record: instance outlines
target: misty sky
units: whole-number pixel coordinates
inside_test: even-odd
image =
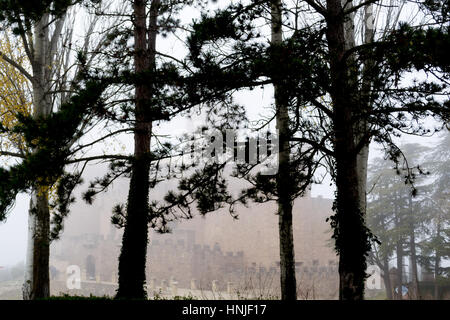
[[[5,223],[0,223],[0,266],[6,266],[15,264],[24,261],[25,257],[27,238],[27,225],[29,198],[28,196],[22,194],[17,197],[15,206],[9,214]],[[331,179],[327,178],[322,185],[313,185],[312,190],[312,196],[322,196],[326,198],[333,198],[334,187],[329,185]],[[425,144],[429,146],[436,142],[436,137],[430,138],[406,137],[402,140],[405,142],[417,142]],[[370,153],[371,159],[382,156],[381,152],[377,150],[377,146],[372,143]],[[71,214],[78,214],[74,210]]]
[[[19,195],[16,200],[16,204],[9,214],[5,223],[0,223],[0,266],[5,266],[15,264],[19,262],[24,261],[27,241],[27,225],[29,198],[27,195]],[[245,105],[250,119],[256,119],[262,114],[266,115],[271,111],[270,106],[273,99],[273,92],[272,88],[268,87],[264,89],[256,89],[251,92],[247,91],[241,92],[236,96],[236,101]],[[161,124],[158,129],[161,134],[170,132],[171,134],[176,135],[192,129],[201,124],[201,119],[181,119],[179,118],[169,124]],[[181,57],[187,52],[174,42],[172,36],[166,39],[158,42],[158,50],[177,55]],[[314,185],[312,189],[312,196],[322,196],[328,198],[333,198],[334,187],[329,185],[331,180],[327,178],[322,185]],[[408,137],[404,136],[401,142],[419,142],[430,146],[436,141],[436,137],[428,138]],[[378,146],[371,144],[370,159],[377,157],[382,156]],[[131,152],[132,143],[132,139],[129,135],[128,137],[121,137],[121,140],[126,147],[127,151]],[[198,14],[192,10],[188,10],[188,14],[182,14],[183,20],[189,21]],[[77,214],[75,211],[70,214]],[[432,123],[430,120],[430,127]]]

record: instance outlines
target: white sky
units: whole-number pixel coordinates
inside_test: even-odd
[[[0,224],[0,266],[11,265],[25,260],[25,256],[27,237],[27,214],[29,198],[27,195],[19,195],[16,200],[16,205],[10,213],[6,222]],[[262,114],[270,114],[270,105],[273,99],[273,91],[269,86],[264,89],[256,89],[251,92],[249,91],[240,92],[236,97],[237,101],[245,105],[250,119],[257,119]],[[187,130],[192,129],[201,124],[200,119],[185,119],[179,117],[169,124],[161,124],[158,130],[161,134],[168,133],[175,135],[181,134]],[[186,51],[173,42],[173,36],[166,39],[160,38],[157,49],[161,51],[182,57]],[[322,196],[328,198],[333,198],[334,186],[330,186],[331,179],[327,178],[322,185],[314,185],[312,188],[312,196]],[[421,138],[404,136],[400,142],[418,142],[429,145],[434,144],[436,140],[436,137],[428,138]],[[190,9],[185,12],[182,16],[185,21],[190,22],[194,16],[199,16],[196,12]],[[383,155],[373,143],[370,150],[370,160]],[[123,137],[119,138],[127,147],[130,152],[133,145],[131,136]]]

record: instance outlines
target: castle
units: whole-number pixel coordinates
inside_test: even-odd
[[[233,288],[237,290],[257,290],[273,297],[279,296],[279,254],[278,217],[276,213],[276,203],[271,202],[263,204],[251,204],[247,207],[237,209],[238,217],[237,221],[224,209],[209,214],[204,217],[199,216],[173,224],[171,233],[167,234],[150,233],[150,241],[148,249],[147,282],[150,290],[163,289],[174,284],[180,288],[229,291]],[[54,290],[65,291],[62,285],[56,285],[58,281],[63,283],[66,276],[66,268],[70,265],[80,266],[82,281],[115,284],[117,280],[117,261],[120,250],[122,231],[115,228],[110,222],[110,208],[114,205],[114,201],[124,201],[126,185],[122,184],[110,191],[91,206],[77,203],[65,224],[65,230],[60,239],[52,244],[51,253],[51,274]],[[299,298],[308,299],[312,298],[335,299],[338,293],[338,280],[337,259],[331,240],[331,229],[326,220],[332,213],[332,200],[307,196],[295,200],[293,214],[294,242]]]

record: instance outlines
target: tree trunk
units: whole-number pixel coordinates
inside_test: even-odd
[[[28,212],[28,238],[24,285],[22,289],[22,295],[24,300],[46,299],[50,296],[49,260],[50,254],[50,213],[48,205],[48,195],[45,189],[41,188],[32,192],[30,203],[30,208]]]
[[[327,0],[327,28],[326,35],[329,49],[331,78],[331,88],[330,93],[333,103],[334,146],[335,158],[335,176],[337,191],[335,207],[336,212],[332,221],[337,250],[340,258],[339,265],[340,282],[339,289],[339,297],[343,300],[363,300],[366,272],[366,255],[370,247],[368,243],[368,236],[363,214],[360,208],[360,181],[357,170],[357,151],[355,147],[355,136],[353,116],[359,106],[355,102],[355,93],[349,73],[349,62],[345,60],[346,43],[345,32],[345,21],[340,0]]]
[[[367,186],[367,172],[368,164],[369,148],[369,144],[365,145],[357,155],[357,169],[359,192],[359,206],[363,216],[366,216],[367,208],[366,192]]]
[[[369,112],[372,108],[372,101],[370,92],[373,83],[371,74],[373,67],[373,61],[367,58],[364,62],[363,75],[361,91],[361,106],[360,110],[363,111],[362,116],[358,119],[356,128],[357,134],[356,144],[360,143],[360,141],[364,141],[364,145],[359,152],[357,158],[357,169],[359,182],[360,204],[360,208],[364,216],[366,215],[367,205],[366,195],[367,187],[367,174],[369,150],[370,139],[368,134],[369,128],[364,112]],[[369,4],[364,7],[364,44],[372,43],[374,39],[374,27],[373,8],[373,4]],[[351,20],[353,24],[353,15]]]
[[[412,284],[412,299],[420,299],[419,285],[418,281],[417,258],[416,254],[415,231],[414,225],[412,196],[411,193],[409,197],[410,215],[409,219],[410,223],[409,228],[410,233],[409,237],[410,241],[409,246],[410,244],[410,256]]]
[[[358,178],[359,206],[364,217],[366,213],[366,195],[367,173],[369,146],[369,140],[367,140],[357,155],[356,161],[356,170]],[[355,47],[355,37],[354,14],[353,12],[344,17],[344,24],[345,50],[349,50]],[[348,68],[349,90],[356,93],[359,89],[358,84],[358,72],[359,67],[353,56],[350,56],[347,61]],[[369,111],[371,105],[369,97],[371,83],[370,78],[364,77],[361,92],[362,99],[356,112],[361,111]],[[355,136],[355,145],[358,145],[361,140],[365,139],[368,132],[368,124],[363,114],[356,119],[354,132]],[[352,1],[342,0],[342,5],[348,10],[353,7]],[[371,42],[373,40],[372,36],[369,32],[365,32],[365,43]],[[364,70],[369,69],[371,65],[371,61],[365,61]],[[367,17],[364,20],[365,26],[367,22]],[[366,8],[370,6],[369,4]]]
[[[48,298],[50,294],[49,267],[50,245],[50,215],[48,201],[48,193],[40,188],[39,192],[36,198],[36,202],[35,211],[31,213],[36,215],[36,226],[35,228],[36,232],[33,241],[34,252],[33,253],[33,273],[32,292],[31,299],[35,299]]]
[[[382,254],[382,266],[381,266],[383,273],[383,278],[385,286],[387,300],[393,300],[393,292],[389,266],[389,256],[386,252]],[[386,225],[384,219],[384,217],[381,221],[382,228],[386,229]],[[381,239],[382,242],[387,242],[387,239]]]
[[[290,178],[290,147],[289,140],[290,134],[289,123],[288,106],[286,100],[286,96],[282,91],[282,85],[276,81],[274,87],[275,92],[276,120],[279,137],[278,171],[277,180],[278,202],[279,228],[280,254],[280,273],[281,295],[282,300],[297,300],[295,266],[295,261],[293,237],[292,214],[292,199],[289,182]],[[274,46],[282,44],[282,23],[281,0],[275,0],[271,2],[271,9],[272,29],[271,42]]]
[[[28,226],[28,240],[24,282],[23,289],[23,300],[29,300],[48,298],[50,293],[49,273],[50,221],[50,216],[48,202],[48,195],[45,190],[41,188],[37,191],[33,191],[30,203]]]
[[[368,155],[369,149],[369,143],[367,142],[357,154],[356,163],[356,170],[358,178],[359,205],[362,213],[365,217],[366,209],[366,196],[367,174]],[[344,17],[344,36],[345,40],[344,49],[349,50],[355,47],[355,36],[354,13],[351,13]],[[353,56],[350,56],[347,61],[348,71],[347,69],[349,90],[356,93],[359,90],[358,85],[358,66]],[[357,145],[360,140],[364,138],[368,130],[367,122],[364,117],[361,117],[356,120],[354,132],[355,134],[355,145]],[[362,90],[364,95],[368,95],[368,91],[370,88],[370,80],[363,78],[364,84]],[[353,7],[352,1],[342,0],[342,5],[348,10]],[[370,107],[369,101],[362,101],[360,107],[366,109]]]
[[[347,133],[342,133],[342,139],[350,139],[351,136],[354,141],[353,145],[342,146],[342,150],[346,150],[353,153],[356,149],[356,160],[351,160],[347,166],[355,165],[357,199],[358,207],[352,218],[348,214],[348,219],[355,219],[355,222],[360,229],[360,235],[363,246],[359,248],[359,254],[363,254],[368,244],[367,234],[365,230],[365,218],[367,206],[366,199],[367,173],[369,146],[370,141],[368,138],[368,126],[365,118],[364,111],[368,111],[371,107],[369,96],[371,82],[370,78],[364,77],[360,95],[358,76],[359,68],[353,56],[349,56],[346,61],[340,61],[341,67],[345,66],[346,70],[342,70],[342,75],[345,86],[340,94],[343,97],[347,96],[348,101],[350,102],[347,110],[348,114],[339,121],[338,130],[345,130],[344,125],[353,125],[353,133],[349,129]],[[346,51],[355,47],[355,37],[354,12],[344,16],[335,15],[333,23],[340,24],[342,23],[344,44],[340,44],[333,49],[336,49]],[[356,296],[351,296],[350,299],[362,299],[364,288],[359,288],[355,291],[351,288],[350,292],[359,292]],[[373,33],[366,28],[364,40],[367,43],[373,41]],[[352,1],[341,0],[341,5],[346,11],[353,7]],[[363,258],[355,256],[355,259],[360,261],[362,267],[366,267],[365,257]],[[343,187],[351,189],[352,187],[347,185],[353,177],[347,182],[344,180],[338,189]],[[331,8],[337,15],[339,11],[337,0],[335,6]],[[370,61],[365,61],[364,66],[365,70],[371,67]],[[361,269],[356,271],[358,281],[361,281]],[[367,16],[363,21],[367,28],[368,22]],[[344,278],[349,277],[354,277],[350,271]],[[344,290],[342,287],[341,298],[344,299]],[[357,97],[362,95],[363,99],[358,102]],[[340,36],[335,38],[339,44]],[[344,279],[341,285],[346,286]],[[360,287],[365,284],[355,284]],[[346,143],[340,139],[336,141]],[[336,97],[336,101],[341,100]],[[362,141],[362,146],[358,147]],[[345,219],[342,215],[338,216]],[[354,161],[355,164],[349,164]],[[345,269],[346,265],[341,267]],[[347,134],[348,138],[344,138]],[[335,83],[339,86],[338,82]]]
[[[437,300],[439,299],[439,285],[438,281],[439,275],[438,269],[439,271],[439,259],[440,259],[438,255],[436,255],[435,267],[434,282],[434,299]]]
[[[397,301],[402,299],[402,294],[403,274],[403,247],[402,249],[403,244],[401,240],[400,239],[397,243],[397,249],[396,247],[397,255],[397,259],[396,257],[397,265],[397,271],[396,276],[397,280],[396,287],[397,291],[396,293],[396,297]]]
[[[410,233],[410,251],[411,249],[410,257],[411,269],[412,285],[413,299],[420,299],[419,285],[418,280],[417,258],[416,256],[415,235],[414,229],[412,229]]]
[[[348,129],[344,129],[346,123],[350,122],[349,112],[344,108],[340,115],[336,115],[336,145],[335,149],[336,159],[336,184],[337,188],[336,209],[336,213],[335,218],[337,230],[337,236],[336,240],[339,252],[340,295],[340,299],[345,300],[358,300],[363,299],[366,271],[367,235],[365,231],[364,221],[359,206],[359,202],[358,175],[356,169],[356,155],[353,155],[354,151],[351,140],[353,138]]]
[[[396,274],[396,288],[397,292],[395,294],[395,300],[401,300],[402,298],[403,271],[403,240],[401,235],[398,235],[396,246],[396,263],[397,267]],[[397,192],[395,192],[394,214],[395,216],[395,229],[400,231],[401,227],[402,221],[397,203],[398,198],[397,196]]]
[[[136,103],[135,114],[136,119],[134,136],[135,146],[134,157],[127,206],[127,216],[119,261],[119,286],[116,298],[127,298],[144,299],[148,295],[145,287],[146,275],[145,276],[148,238],[149,192],[150,148],[150,138],[152,129],[151,112],[148,102],[151,96],[150,86],[146,84],[137,84],[135,90]],[[136,0],[134,6],[135,72],[140,73],[148,70],[154,66],[155,45],[157,30],[156,22],[159,5],[159,1],[152,1],[150,13],[150,33],[147,33],[146,18],[146,1]]]
[[[383,260],[383,278],[385,286],[387,300],[393,300],[393,296],[392,285],[390,276],[389,265],[388,257],[384,255]]]
[[[32,296],[33,274],[33,261],[34,243],[33,239],[36,232],[36,221],[35,214],[32,213],[35,211],[36,196],[36,192],[34,189],[31,194],[28,216],[27,248],[26,255],[25,273],[24,278],[24,283],[22,289],[23,300],[30,300]]]
[[[441,259],[439,250],[436,247],[435,256],[434,275],[434,299],[437,300],[439,299],[439,282],[438,284],[439,279],[440,259]],[[441,229],[440,220],[440,216],[439,214],[436,233],[438,238],[440,237]]]
[[[23,299],[27,300],[32,299],[40,299],[49,297],[50,292],[49,273],[49,255],[50,233],[50,216],[48,204],[48,193],[47,188],[37,181],[33,189],[29,212],[28,241],[27,256],[25,270],[25,281],[23,287]],[[48,117],[52,110],[52,104],[49,92],[50,81],[48,80],[50,64],[48,62],[49,57],[48,53],[49,45],[49,31],[48,29],[49,17],[47,13],[35,24],[34,31],[34,58],[32,62],[33,78],[33,118]],[[42,177],[45,185],[46,177]]]

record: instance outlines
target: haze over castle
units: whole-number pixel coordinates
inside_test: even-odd
[[[264,290],[266,295],[277,296],[279,289],[279,254],[278,221],[275,201],[263,204],[249,203],[248,208],[242,206],[237,209],[238,219],[234,219],[225,208],[204,217],[196,216],[192,219],[174,223],[170,235],[151,232],[147,268],[147,281],[149,292],[168,289],[175,284],[179,288],[226,291],[235,290]],[[117,259],[120,251],[122,231],[115,228],[110,221],[112,206],[126,200],[127,187],[125,180],[118,183],[109,191],[90,206],[79,202],[74,205],[60,240],[53,242],[51,250],[51,260],[52,290],[55,295],[68,289],[64,287],[67,265],[77,265],[81,268],[82,281],[90,282],[89,288],[94,288],[92,282],[114,284],[117,280]],[[315,198],[308,195],[295,201],[293,219],[296,265],[299,285],[299,295],[320,298],[336,298],[338,285],[337,258],[331,242],[331,228],[326,220],[332,213],[332,200],[319,197]],[[110,289],[104,288],[106,294],[111,294]]]

